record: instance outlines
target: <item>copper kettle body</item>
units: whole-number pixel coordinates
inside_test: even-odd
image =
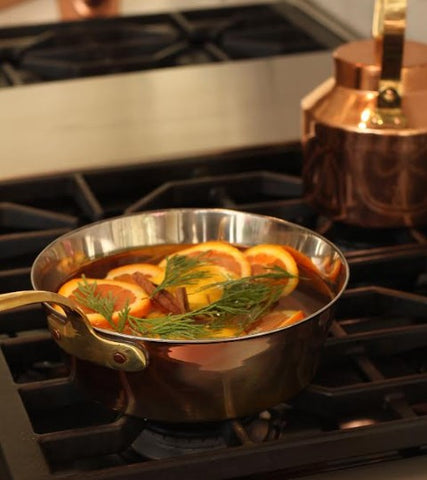
[[[334,51],[335,76],[318,87],[303,99],[303,178],[306,200],[320,212],[338,221],[363,227],[412,227],[427,224],[427,45],[404,40],[406,4],[403,0],[377,0],[374,22],[374,38],[345,44]]]

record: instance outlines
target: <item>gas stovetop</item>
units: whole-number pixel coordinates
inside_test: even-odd
[[[342,43],[342,39],[294,5],[282,1],[269,4],[173,12],[163,14],[116,18],[9,28],[0,31],[0,87],[14,86],[49,81],[169,67],[241,60],[309,52],[331,49]]]
[[[49,335],[42,307],[28,307],[0,315],[0,361],[2,420],[0,427],[0,477],[18,480],[66,478],[73,479],[254,478],[300,478],[310,474],[401,458],[427,454],[427,238],[427,229],[366,230],[335,223],[321,216],[303,201],[301,178],[301,153],[298,145],[267,149],[114,169],[78,172],[72,174],[3,182],[0,189],[0,254],[1,258],[0,289],[1,293],[30,288],[30,266],[40,250],[60,234],[96,220],[138,211],[172,207],[224,207],[276,216],[317,230],[341,247],[347,258],[352,272],[349,287],[337,306],[336,317],[325,346],[322,363],[312,384],[291,402],[274,407],[253,417],[205,425],[163,425],[118,415],[88,399],[74,385],[60,351]]]

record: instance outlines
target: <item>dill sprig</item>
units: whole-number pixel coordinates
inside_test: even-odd
[[[124,308],[118,312],[118,318],[119,320],[117,324],[113,321],[113,315],[115,311],[115,299],[111,291],[105,296],[103,296],[97,292],[97,282],[89,283],[84,275],[82,277],[82,281],[78,283],[78,288],[75,294],[76,301],[80,304],[102,315],[114,329],[120,332],[122,331],[126,323],[130,308],[127,301]]]
[[[244,331],[252,323],[258,319],[278,301],[282,293],[284,286],[271,280],[279,281],[292,277],[289,273],[279,267],[273,267],[270,272],[238,279],[212,283],[201,288],[210,288],[214,286],[220,286],[224,289],[221,298],[209,304],[194,310],[178,314],[169,314],[163,317],[158,317],[151,320],[162,325],[162,332],[170,338],[175,336],[174,328],[183,325],[196,329],[198,334],[195,338],[203,334],[208,334],[210,330],[217,330],[222,328],[230,319],[234,319],[240,331]],[[132,328],[138,332],[145,334],[146,324],[146,319],[132,318]]]
[[[208,333],[206,325],[196,322],[194,318],[187,318],[176,320],[175,315],[165,316],[166,317],[148,319],[131,316],[128,317],[128,323],[132,330],[134,332],[139,335],[151,337],[155,337],[169,339],[195,339],[205,337]]]
[[[115,330],[122,331],[127,324],[134,333],[143,336],[173,339],[187,339],[208,338],[213,331],[223,328],[228,321],[233,320],[233,326],[243,332],[254,322],[271,309],[281,296],[284,286],[280,282],[293,276],[280,267],[272,267],[267,273],[213,283],[202,286],[201,290],[219,286],[223,289],[222,296],[216,301],[194,310],[178,314],[169,314],[161,317],[149,318],[140,318],[130,315],[130,308],[128,304],[118,312],[119,320],[117,324],[112,320],[115,302],[114,296],[110,293],[104,297],[96,293],[96,282],[90,283],[83,277],[76,293],[76,298],[79,303],[103,315]],[[192,277],[191,271],[184,268],[186,275],[185,282],[171,275],[173,285],[186,284],[190,281],[209,276],[205,271],[203,277]],[[200,260],[192,259],[197,261],[191,263],[193,269],[195,265],[200,265]],[[185,266],[190,265],[185,262]]]
[[[164,338],[186,338],[191,339],[201,337],[206,330],[204,325],[196,323],[193,319],[189,318],[178,322],[173,318],[166,317],[159,319],[155,318],[151,319],[143,319],[136,317],[130,315],[130,307],[127,299],[125,306],[117,312],[118,318],[118,323],[114,322],[113,317],[115,310],[116,299],[110,291],[104,297],[97,292],[97,282],[88,282],[85,276],[82,276],[82,281],[78,283],[78,287],[75,296],[76,300],[79,304],[88,308],[102,315],[108,322],[115,331],[122,332],[127,324],[135,331],[143,335],[152,336],[156,336]]]
[[[196,256],[192,257],[177,254],[169,257],[167,256],[164,277],[162,281],[151,294],[151,298],[160,291],[168,288],[195,284],[199,280],[209,277],[210,272],[199,267],[207,266],[208,262],[203,259],[203,253]]]
[[[125,304],[125,306],[119,311],[118,312],[118,318],[117,329],[120,333],[121,332],[123,331],[126,324],[130,315],[130,307],[128,299],[126,299]]]

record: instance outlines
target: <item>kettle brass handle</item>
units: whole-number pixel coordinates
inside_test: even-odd
[[[376,47],[377,62],[381,67],[378,90],[377,109],[371,119],[371,126],[383,128],[401,128],[406,126],[406,119],[401,109],[402,86],[401,81],[401,74],[406,24],[407,0],[376,0],[373,21],[372,31]]]
[[[81,359],[103,366],[118,370],[129,372],[143,371],[147,364],[147,356],[141,347],[129,343],[110,340],[96,333],[83,311],[70,299],[53,292],[37,290],[7,293],[0,295],[0,312],[36,303],[42,303],[58,305],[63,309],[66,315],[61,315],[57,312],[48,313],[48,326],[54,340],[64,351]]]

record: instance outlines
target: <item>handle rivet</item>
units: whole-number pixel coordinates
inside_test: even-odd
[[[60,341],[61,339],[61,335],[58,329],[54,328],[52,328],[51,331],[51,333],[53,337],[56,341]]]
[[[116,363],[122,364],[126,362],[127,360],[126,356],[122,353],[120,352],[116,352],[113,354],[113,358]]]

